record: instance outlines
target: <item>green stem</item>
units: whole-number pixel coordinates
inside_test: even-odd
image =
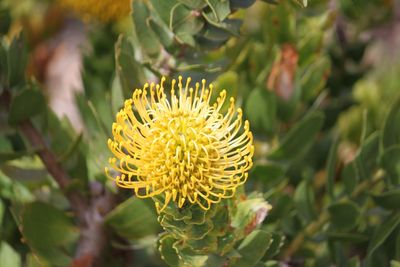
[[[319,231],[330,219],[329,212],[325,209],[318,218],[317,220],[311,223],[301,232],[294,238],[282,254],[282,259],[288,259],[298,251],[306,238],[313,235]],[[343,201],[350,198],[355,198],[367,189],[372,187],[376,185],[381,179],[383,176],[383,172],[379,171],[374,175],[373,179],[364,181],[357,186],[349,198],[349,196],[344,196],[339,199],[338,202]]]

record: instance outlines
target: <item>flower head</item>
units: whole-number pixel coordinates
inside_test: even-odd
[[[112,125],[113,140],[108,139],[108,145],[114,156],[108,161],[117,174],[114,177],[106,167],[106,172],[120,187],[133,189],[138,197],[155,197],[157,211],[161,213],[172,200],[181,208],[186,203],[196,204],[205,210],[209,209],[212,203],[218,203],[221,199],[233,197],[237,187],[246,181],[248,171],[252,165],[252,158],[254,150],[252,133],[250,131],[248,121],[242,122],[242,110],[235,108],[234,99],[230,97],[230,104],[226,114],[220,113],[226,98],[226,90],[221,91],[214,104],[210,104],[213,88],[211,84],[207,89],[205,79],[200,86],[198,82],[191,88],[191,77],[183,84],[181,76],[177,81],[173,79],[169,96],[164,91],[164,77],[159,84],[145,84],[143,89],[135,89],[132,98],[126,100],[123,107],[116,116],[116,122]]]
[[[131,0],[60,0],[62,6],[69,8],[85,19],[90,19],[94,18],[103,21],[110,21],[127,16],[130,12],[131,8]]]

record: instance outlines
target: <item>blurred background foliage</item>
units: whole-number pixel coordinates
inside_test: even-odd
[[[103,172],[109,153],[106,144],[114,117],[126,98],[147,81],[158,81],[161,77],[192,76],[195,81],[205,78],[238,100],[255,136],[255,165],[245,186],[246,193],[264,197],[273,207],[264,221],[237,250],[243,259],[258,259],[232,266],[400,266],[400,53],[400,2],[395,0],[263,0],[133,0],[131,14],[128,1],[81,1],[84,8],[79,9],[79,1],[21,0],[0,0],[0,267],[75,266],[166,266],[155,244],[161,230],[152,202],[137,199],[125,190],[117,190]],[[101,2],[120,7],[89,9]]]

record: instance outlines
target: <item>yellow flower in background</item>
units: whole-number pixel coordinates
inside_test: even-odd
[[[94,18],[103,21],[110,21],[120,19],[130,14],[131,8],[131,0],[60,0],[62,6],[71,9],[85,20]]]
[[[218,203],[221,199],[233,197],[237,187],[245,182],[252,164],[252,158],[254,151],[252,134],[250,130],[248,121],[242,122],[242,110],[235,108],[234,99],[230,97],[230,105],[225,115],[220,112],[226,98],[226,90],[222,91],[214,104],[210,104],[213,88],[211,84],[207,88],[205,79],[200,86],[198,82],[191,88],[191,77],[183,84],[181,76],[177,81],[173,79],[169,96],[164,90],[165,77],[160,84],[145,84],[143,89],[135,89],[132,98],[126,100],[123,107],[116,116],[116,122],[112,125],[113,140],[108,139],[108,145],[114,156],[109,161],[114,171],[114,176],[107,167],[106,174],[114,180],[119,187],[134,189],[137,196],[141,198],[157,196],[155,200],[157,211],[161,213],[172,199],[181,208],[186,203],[196,204],[205,210],[209,209],[212,203]]]

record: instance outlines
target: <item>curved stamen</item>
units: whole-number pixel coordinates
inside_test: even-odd
[[[165,78],[163,77],[160,84],[145,84],[143,88],[135,90],[131,99],[126,100],[123,108],[118,114],[112,128],[113,140],[108,140],[108,146],[114,155],[109,161],[112,168],[117,174],[113,176],[107,168],[106,175],[115,181],[119,187],[133,189],[136,195],[141,198],[159,196],[155,201],[157,211],[162,212],[173,200],[180,209],[187,203],[200,206],[203,210],[208,210],[212,204],[218,203],[223,199],[233,197],[237,187],[241,185],[247,180],[248,172],[252,165],[252,157],[254,153],[253,138],[247,120],[243,125],[241,109],[235,109],[234,98],[229,98],[230,104],[225,115],[220,113],[226,99],[226,91],[221,92],[215,103],[210,104],[213,88],[211,84],[207,89],[205,80],[192,86],[190,77],[184,83],[181,77],[172,81],[169,98],[164,92],[164,86]]]

